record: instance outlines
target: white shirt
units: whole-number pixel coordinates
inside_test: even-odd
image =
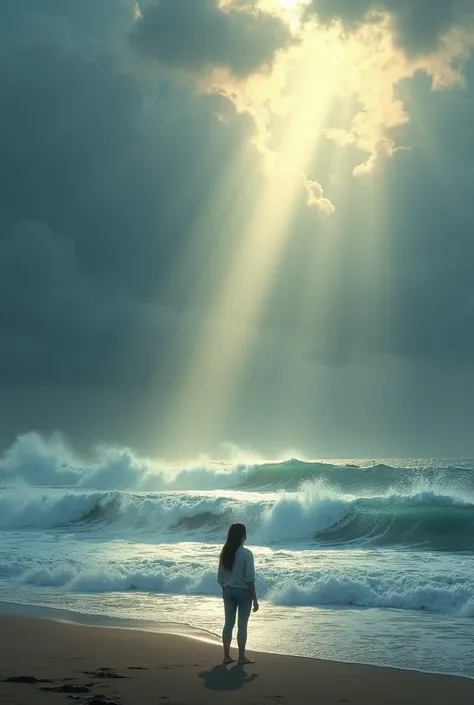
[[[227,571],[220,565],[218,570],[217,581],[223,587],[236,588],[248,590],[248,583],[255,582],[255,577],[254,558],[252,552],[247,548],[242,546],[237,549],[233,567],[231,571]]]

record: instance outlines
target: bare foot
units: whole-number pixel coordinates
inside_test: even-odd
[[[245,657],[243,658],[239,658],[238,664],[241,665],[254,664],[255,662],[255,661],[249,658]]]
[[[230,656],[229,657],[225,657],[223,661],[223,665],[228,665],[234,663],[235,663],[235,659]]]

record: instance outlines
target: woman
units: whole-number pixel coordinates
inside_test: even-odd
[[[238,627],[237,640],[239,652],[238,664],[244,664],[255,663],[245,655],[245,651],[247,639],[247,626],[253,603],[253,611],[257,613],[259,606],[255,589],[255,577],[254,560],[252,552],[243,546],[247,536],[246,528],[243,524],[237,523],[230,527],[226,542],[222,549],[220,556],[217,580],[222,587],[225,613],[225,624],[222,635],[224,650],[224,664],[229,664],[235,661],[230,654],[230,649],[237,611],[238,613]]]

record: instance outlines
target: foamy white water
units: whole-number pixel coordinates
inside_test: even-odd
[[[217,638],[223,611],[215,576],[218,554],[229,523],[243,520],[249,528],[249,542],[255,552],[262,611],[251,620],[250,647],[257,649],[474,676],[474,478],[471,461],[444,461],[309,463],[294,461],[250,466],[205,464],[184,468],[151,465],[128,454],[110,450],[94,466],[83,467],[60,446],[39,446],[31,437],[16,445],[0,464],[0,598],[6,603],[41,606],[89,619],[156,629],[166,623]]]

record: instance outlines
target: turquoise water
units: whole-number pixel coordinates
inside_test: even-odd
[[[32,485],[32,463],[23,472],[20,464],[5,474],[0,496],[0,596],[5,611],[14,602],[20,611],[32,605],[69,614],[72,619],[158,630],[170,629],[218,641],[222,608],[215,576],[220,547],[230,522],[245,521],[249,531],[249,544],[255,553],[262,610],[251,620],[250,647],[258,650],[474,676],[474,477],[471,461],[445,461],[306,463],[293,460],[282,463],[249,466],[211,465],[198,468],[155,468],[100,465],[89,467],[43,465],[40,484]]]

